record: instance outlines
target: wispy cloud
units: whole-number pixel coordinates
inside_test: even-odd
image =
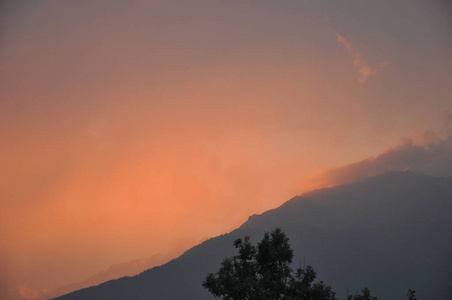
[[[338,43],[342,46],[345,51],[353,55],[353,65],[357,70],[359,74],[358,82],[365,83],[371,75],[373,75],[380,71],[387,63],[382,63],[378,69],[371,68],[369,64],[364,60],[362,54],[359,49],[354,46],[343,36],[338,33],[335,34]]]

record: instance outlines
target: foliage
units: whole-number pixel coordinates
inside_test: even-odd
[[[312,266],[307,265],[306,269],[297,269],[295,276],[291,278],[291,280],[286,297],[281,298],[285,300],[288,299],[294,300],[296,299],[309,300],[336,300],[335,294],[330,286],[328,286],[322,281],[312,284],[316,277],[316,274]]]
[[[224,259],[217,274],[209,273],[202,285],[216,297],[221,297],[226,300],[246,300],[279,299],[290,300],[294,299],[309,300],[336,300],[335,294],[330,287],[321,282],[313,284],[316,274],[312,267],[308,266],[304,269],[297,269],[294,275],[290,267],[293,257],[293,251],[290,246],[288,236],[279,228],[269,233],[265,233],[263,240],[254,247],[247,238],[234,240],[234,246],[239,252],[231,258]]]
[[[407,294],[408,300],[417,300],[417,298],[415,294],[415,291],[410,289],[409,288]]]
[[[360,294],[354,295],[349,295],[347,299],[348,300],[376,300],[379,298],[371,296],[370,291],[368,288],[363,288],[361,296]]]
[[[221,297],[226,300],[323,300],[337,300],[332,288],[321,281],[315,284],[316,273],[312,267],[308,265],[305,269],[298,268],[293,275],[291,267],[293,256],[293,251],[290,246],[288,238],[282,230],[278,228],[269,233],[265,233],[262,241],[255,246],[251,244],[249,236],[235,240],[233,244],[239,253],[230,258],[224,259],[217,274],[209,273],[202,285],[216,297]],[[373,296],[368,288],[364,288],[360,294],[347,296],[347,300],[379,300]],[[414,290],[408,289],[407,296],[409,300],[417,300]]]

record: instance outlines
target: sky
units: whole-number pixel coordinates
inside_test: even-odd
[[[152,256],[159,253],[177,255],[206,238],[229,232],[247,220],[248,216],[279,206],[292,197],[312,189],[345,183],[390,170],[414,170],[437,176],[452,176],[452,5],[446,1],[351,1],[251,0],[235,1],[195,0],[189,1],[137,0],[125,1],[9,0],[0,5],[0,299],[44,299],[47,292],[67,284],[80,281],[115,264]]]

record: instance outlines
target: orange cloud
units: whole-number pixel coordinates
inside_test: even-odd
[[[335,35],[338,43],[342,45],[343,49],[347,52],[352,54],[354,59],[353,62],[354,67],[358,70],[359,76],[358,81],[361,83],[365,83],[371,75],[375,74],[384,67],[386,63],[381,64],[380,68],[377,70],[372,69],[368,63],[363,59],[360,50],[355,47],[344,37],[337,33]]]

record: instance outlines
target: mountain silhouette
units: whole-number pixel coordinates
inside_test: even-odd
[[[390,172],[351,184],[313,191],[293,198],[277,208],[252,217],[239,228],[230,233],[210,239],[192,248],[176,259],[132,277],[126,277],[106,282],[97,286],[79,290],[55,299],[62,300],[107,300],[124,299],[133,300],[156,299],[214,299],[201,285],[208,273],[217,271],[223,258],[234,255],[233,244],[234,239],[250,235],[253,243],[260,240],[265,232],[280,226],[285,232],[294,251],[294,268],[308,264],[313,266],[319,278],[332,287],[340,299],[345,299],[347,292],[354,293],[368,286],[373,294],[384,300],[406,299],[407,288],[415,290],[419,299],[428,300],[452,299],[452,182],[452,178],[439,178],[411,172]]]
[[[47,298],[52,298],[66,294],[76,290],[81,289],[99,284],[106,281],[123,277],[127,276],[131,276],[158,265],[160,265],[170,260],[171,256],[170,255],[156,254],[149,258],[145,259],[139,259],[133,260],[129,262],[117,264],[112,265],[107,269],[97,273],[82,281],[76,283],[72,283],[53,290],[46,294]]]

